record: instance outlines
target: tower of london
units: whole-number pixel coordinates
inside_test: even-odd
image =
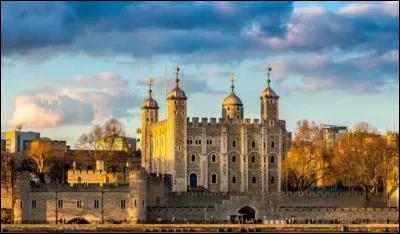
[[[159,106],[152,96],[151,82],[150,82],[148,98],[141,105],[142,121],[141,125],[142,137],[141,145],[142,153],[142,165],[148,172],[172,175],[172,192],[186,192],[193,187],[202,187],[212,192],[252,192],[259,193],[276,192],[280,191],[281,181],[280,171],[282,159],[286,153],[288,145],[285,121],[279,119],[279,97],[271,87],[270,82],[270,68],[268,68],[267,82],[264,90],[260,90],[260,119],[248,119],[244,116],[245,106],[240,98],[235,94],[234,75],[232,75],[231,93],[222,101],[221,118],[203,118],[195,117],[189,118],[187,113],[188,99],[183,89],[179,85],[180,70],[178,65],[176,72],[175,86],[167,96],[167,118],[159,121],[158,114]]]

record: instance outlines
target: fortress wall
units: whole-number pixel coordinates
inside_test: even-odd
[[[357,220],[369,219],[370,223],[385,223],[388,219],[391,223],[398,222],[399,218],[398,209],[375,209],[371,210],[361,209],[352,209],[348,208],[342,209],[319,209],[315,208],[313,209],[300,209],[288,210],[284,209],[272,210],[267,210],[261,211],[261,215],[256,213],[256,219],[267,220],[295,220],[298,222],[304,222],[311,219],[317,220],[317,224],[320,219],[322,223],[329,223],[330,220],[334,220],[336,219],[345,223],[350,223]],[[170,222],[175,215],[177,221],[181,221],[185,219],[189,221],[202,221],[206,219],[211,219],[212,216],[214,220],[225,221],[223,220],[228,220],[228,216],[237,214],[237,212],[221,212],[211,207],[204,207],[200,208],[192,207],[148,207],[147,212],[147,222],[153,222],[160,218],[164,221],[168,221]]]

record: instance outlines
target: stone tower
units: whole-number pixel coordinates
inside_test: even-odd
[[[236,75],[232,74],[232,78],[231,82],[232,82],[230,95],[224,99],[222,106],[222,118],[225,118],[239,120],[243,120],[244,110],[242,102],[235,94],[234,91],[234,82],[235,76]]]
[[[129,199],[128,204],[129,202],[128,214],[130,223],[138,223],[138,222],[142,223],[146,220],[147,212],[147,206],[146,202],[147,192],[147,185],[148,177],[146,172],[143,167],[138,169],[129,171]]]
[[[270,86],[270,73],[272,70],[270,66],[268,66],[267,69],[267,85],[266,89],[262,92],[262,94],[260,98],[261,102],[261,119],[263,120],[267,120],[268,122],[272,120],[276,121],[279,120],[279,97],[275,92]]]
[[[179,84],[179,73],[180,69],[177,65],[176,74],[176,83],[174,89],[169,93],[167,97],[168,119],[169,132],[170,134],[167,139],[169,147],[168,152],[168,156],[165,160],[166,173],[172,174],[172,189],[176,192],[186,192],[188,183],[187,178],[187,98],[183,90],[180,89]]]
[[[141,149],[142,153],[141,166],[145,168],[149,173],[151,170],[151,160],[152,154],[151,149],[152,151],[152,138],[150,128],[151,124],[158,121],[158,110],[159,108],[157,103],[152,97],[152,93],[151,84],[153,83],[153,79],[149,77],[148,83],[149,81],[149,95],[147,99],[143,103],[141,107],[142,113],[142,125],[141,132],[142,130]]]

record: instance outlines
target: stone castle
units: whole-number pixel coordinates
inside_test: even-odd
[[[365,209],[363,197],[355,193],[289,193],[281,191],[281,162],[288,150],[288,142],[285,121],[279,119],[279,97],[270,86],[269,74],[266,87],[260,96],[261,109],[261,119],[250,120],[244,118],[244,107],[240,98],[236,96],[232,77],[232,90],[222,103],[222,118],[200,118],[187,118],[187,98],[185,93],[179,86],[179,66],[176,73],[176,85],[167,98],[168,116],[166,120],[158,121],[158,103],[152,98],[151,81],[149,91],[149,97],[142,103],[141,149],[142,153],[140,165],[135,166],[133,161],[128,161],[116,171],[107,171],[105,163],[101,160],[95,161],[95,169],[83,170],[74,162],[68,173],[68,183],[43,182],[38,180],[31,169],[18,165],[13,175],[6,178],[6,183],[2,183],[2,194],[1,198],[2,210],[8,210],[13,223],[56,223],[60,222],[107,223],[136,223],[153,222],[157,220],[196,221],[233,221],[238,217],[259,220],[280,220],[313,218],[318,219],[353,219],[366,218],[381,222],[388,218],[398,220],[398,208],[387,208],[385,200],[379,197],[371,199],[371,208]]]
[[[280,170],[282,157],[286,154],[288,145],[285,121],[279,119],[279,97],[270,86],[270,81],[268,72],[267,86],[261,94],[260,99],[261,106],[260,111],[262,120],[256,119],[252,120],[244,118],[244,106],[241,100],[234,92],[233,75],[232,80],[231,92],[224,100],[222,104],[222,115],[220,119],[212,118],[200,118],[194,117],[190,120],[187,116],[187,98],[184,91],[179,87],[179,67],[177,67],[175,88],[167,95],[167,119],[159,121],[158,116],[159,105],[152,97],[151,85],[149,91],[149,97],[142,103],[142,138],[141,142],[142,156],[142,165],[148,172],[172,175],[172,191],[177,192],[186,192],[188,187],[201,186],[210,191],[221,192],[246,192],[251,191],[261,193],[280,191]]]

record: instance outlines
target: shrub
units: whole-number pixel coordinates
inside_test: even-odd
[[[245,228],[241,228],[241,232],[247,232]]]

